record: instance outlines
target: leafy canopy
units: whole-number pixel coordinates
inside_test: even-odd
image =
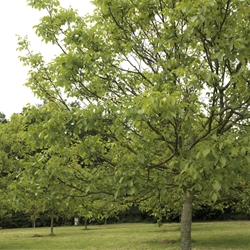
[[[249,180],[249,134],[246,128],[249,121],[249,47],[250,17],[249,1],[229,0],[212,1],[208,0],[182,1],[158,0],[123,1],[113,0],[92,0],[96,7],[93,16],[80,17],[72,8],[67,10],[60,7],[58,1],[27,1],[33,8],[46,9],[47,13],[35,27],[37,35],[44,41],[60,47],[62,53],[47,63],[41,54],[32,52],[26,38],[19,38],[19,50],[26,51],[26,55],[19,57],[24,64],[30,66],[29,77],[26,85],[46,103],[42,108],[31,107],[27,112],[28,135],[34,146],[43,148],[52,157],[67,157],[72,164],[64,170],[69,173],[69,182],[65,178],[64,185],[73,188],[73,195],[97,194],[104,193],[139,202],[146,209],[153,209],[157,215],[166,209],[180,206],[182,194],[190,207],[193,202],[216,201],[222,193],[227,193],[231,187]],[[84,183],[77,175],[83,175]],[[187,224],[192,223],[189,217]]]

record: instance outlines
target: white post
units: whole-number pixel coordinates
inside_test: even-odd
[[[74,218],[74,225],[77,226],[79,225],[79,218]]]

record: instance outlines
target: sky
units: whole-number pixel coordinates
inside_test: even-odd
[[[1,33],[0,46],[1,53],[0,66],[1,77],[0,78],[0,112],[4,113],[9,118],[14,113],[20,113],[27,103],[33,104],[40,103],[34,96],[31,90],[24,86],[25,80],[26,82],[28,68],[23,66],[18,57],[21,52],[16,51],[17,45],[17,35],[23,36],[27,35],[32,46],[33,52],[40,52],[46,56],[51,57],[56,53],[52,46],[49,46],[40,42],[40,38],[35,35],[35,31],[32,27],[39,23],[39,19],[44,15],[42,13],[28,6],[27,5],[26,0],[7,0],[1,2],[0,15],[0,29]],[[78,10],[79,14],[82,15],[92,12],[93,8],[89,0],[61,0],[61,6],[66,8],[70,6]]]

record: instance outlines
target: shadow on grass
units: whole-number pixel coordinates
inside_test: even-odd
[[[164,229],[157,231],[159,230],[155,231],[153,232],[160,232],[158,233],[167,232],[180,232],[180,228],[175,228],[177,229]]]
[[[44,236],[39,234],[35,234],[31,237],[44,237]]]
[[[161,244],[175,244],[180,242],[180,240],[173,240],[163,239],[165,240],[162,240],[152,241],[148,243]]]
[[[180,241],[179,239],[175,240],[165,239],[161,240],[150,240],[143,243],[145,243],[151,246],[153,248],[151,249],[156,249],[155,247],[158,245],[173,245],[178,244],[179,246]]]

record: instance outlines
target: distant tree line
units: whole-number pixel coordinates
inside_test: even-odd
[[[242,212],[238,212],[232,207],[227,208],[223,211],[219,209],[214,209],[213,207],[203,206],[199,209],[195,209],[194,212],[193,221],[215,221],[238,220],[250,220],[250,215]],[[133,206],[128,209],[114,217],[109,217],[106,224],[123,223],[157,223],[157,219],[151,215],[144,212],[140,211],[138,207]],[[2,219],[1,224],[3,228],[29,228],[34,226],[30,218],[30,214],[22,212],[9,211],[8,215]],[[44,212],[39,214],[39,216],[36,221],[36,227],[50,227],[50,214],[48,210]],[[75,217],[65,217],[59,215],[55,220],[54,225],[55,227],[60,226],[73,226]],[[173,215],[166,219],[166,218],[161,221],[164,223],[171,223],[180,221],[180,217],[177,215]],[[93,219],[88,221],[88,225],[104,225],[105,223],[104,219]],[[85,217],[79,217],[79,226],[84,226],[85,221]]]

